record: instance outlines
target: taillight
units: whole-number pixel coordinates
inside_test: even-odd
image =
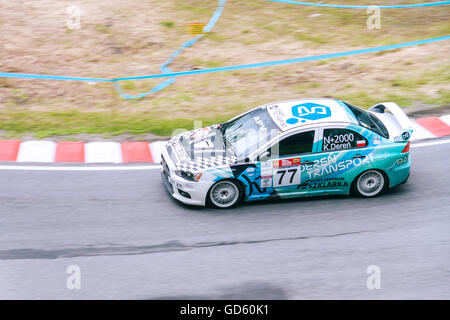
[[[401,153],[408,153],[410,149],[410,141],[408,141]]]

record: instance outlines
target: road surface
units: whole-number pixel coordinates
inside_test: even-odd
[[[364,199],[350,197],[314,198],[248,204],[230,211],[187,207],[172,200],[163,187],[158,170],[120,171],[50,171],[0,170],[0,299],[7,299],[240,299],[400,299],[450,299],[450,143],[412,149],[413,165],[409,181],[378,198]],[[381,289],[367,289],[367,267],[374,264],[380,268]],[[80,289],[68,289],[66,283],[69,276],[67,268],[73,265],[80,267]]]

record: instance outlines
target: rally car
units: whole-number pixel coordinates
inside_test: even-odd
[[[409,139],[412,132],[410,120],[397,104],[391,102],[378,104],[366,111],[340,100],[332,99],[303,99],[272,103],[258,107],[224,123],[190,131],[174,136],[163,149],[161,157],[163,182],[172,196],[181,202],[192,205],[209,205],[219,208],[230,208],[242,202],[273,198],[287,198],[318,195],[353,194],[364,197],[375,197],[387,189],[406,182],[410,174]]]

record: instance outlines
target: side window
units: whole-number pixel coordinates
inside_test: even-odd
[[[322,151],[334,151],[350,149],[368,147],[368,142],[362,135],[351,130],[339,128],[334,128],[332,129],[324,129],[323,134]]]
[[[292,156],[305,153],[311,153],[313,148],[314,139],[314,135],[315,131],[309,131],[292,135],[283,139],[277,144],[271,147],[270,151],[270,155],[272,158]]]

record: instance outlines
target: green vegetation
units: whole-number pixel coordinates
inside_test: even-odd
[[[67,110],[69,111],[49,112],[20,112],[0,113],[0,121],[2,129],[7,131],[9,137],[19,137],[23,134],[31,132],[38,138],[43,138],[51,136],[69,135],[82,133],[93,134],[103,134],[106,136],[112,136],[127,133],[137,135],[148,133],[152,133],[164,136],[170,136],[173,130],[177,128],[183,128],[189,130],[193,128],[194,124],[193,120],[189,119],[164,119],[155,114],[147,113],[137,113],[133,114],[97,112],[83,113],[76,110]],[[202,121],[204,126],[227,120],[223,118],[218,117],[211,119],[196,119],[196,121]]]
[[[171,21],[164,21],[160,22],[161,25],[168,28],[173,28],[175,25],[175,23]]]
[[[312,42],[318,44],[324,44],[328,43],[327,39],[323,38],[319,36],[312,36],[307,34],[301,33],[296,33],[296,39],[300,41],[307,41]]]
[[[192,129],[195,121],[202,121],[203,126],[225,121],[237,114],[262,103],[252,105],[239,104],[227,108],[227,112],[223,113],[221,106],[210,106],[209,112],[190,118],[168,118],[156,112],[146,112],[126,113],[113,111],[105,112],[82,112],[75,110],[48,112],[29,111],[23,112],[0,112],[0,127],[6,132],[8,137],[19,137],[25,134],[32,133],[38,138],[43,138],[51,136],[64,136],[84,133],[89,134],[101,134],[107,137],[122,134],[140,135],[150,133],[163,136],[170,136],[174,129],[182,128],[188,130]],[[402,107],[406,107],[416,102],[422,102],[427,104],[444,105],[450,103],[450,90],[441,88],[434,97],[422,94],[402,95],[392,93],[382,94],[363,91],[346,94],[338,94],[334,97],[351,103],[364,108],[368,108],[380,102],[387,101],[394,101]],[[170,99],[163,98],[154,100],[155,105],[165,106]],[[182,99],[186,101],[193,101],[193,97],[186,93],[174,99]],[[306,88],[316,87],[316,83],[307,83]],[[190,112],[190,107],[180,108],[180,111]]]
[[[135,82],[131,80],[126,80],[128,81],[124,81],[122,85],[124,89],[135,89],[136,87]]]

